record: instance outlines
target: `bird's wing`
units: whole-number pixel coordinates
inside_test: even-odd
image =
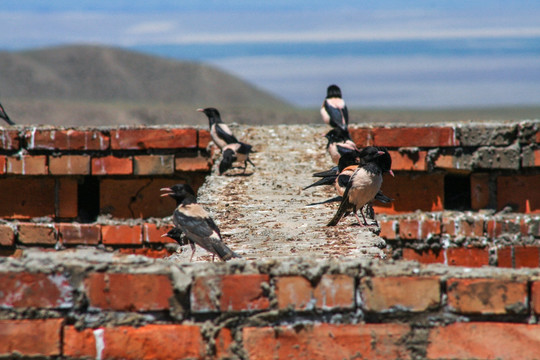
[[[238,141],[234,135],[233,136],[232,132],[226,124],[222,124],[218,123],[215,126],[216,132],[218,136],[224,140],[227,144],[238,143]]]
[[[344,121],[345,119],[345,127],[344,131],[347,127],[349,122],[349,116],[347,106],[344,106],[342,110]]]
[[[379,190],[379,191],[376,195],[374,199],[386,204],[391,202],[395,200],[391,198],[390,198],[382,193],[383,192]]]
[[[342,127],[342,112],[337,108],[333,106],[327,101],[324,102],[324,107],[326,111],[330,117],[330,125],[333,127]]]
[[[15,125],[15,124],[9,117],[5,111],[2,105],[0,103],[0,118],[1,118],[6,121],[9,125]]]
[[[339,207],[334,216],[327,225],[328,226],[336,226],[344,214],[352,208],[352,204],[348,201],[348,194],[352,184],[352,175],[347,183],[344,193],[343,193],[341,202]]]

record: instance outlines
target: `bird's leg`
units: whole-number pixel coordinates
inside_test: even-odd
[[[192,253],[190,259],[190,261],[191,263],[196,250],[196,247],[194,243],[190,243],[191,249],[192,249]]]
[[[215,254],[213,254],[212,257],[212,262],[214,262],[215,258]]]

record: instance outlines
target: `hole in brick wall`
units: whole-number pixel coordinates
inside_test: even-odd
[[[470,210],[471,206],[470,176],[456,175],[450,174],[445,176],[444,181],[444,208],[448,210]]]
[[[85,223],[90,223],[96,221],[100,211],[99,204],[100,197],[99,190],[99,181],[96,177],[88,176],[83,178],[83,181],[78,184],[78,217],[80,222]]]

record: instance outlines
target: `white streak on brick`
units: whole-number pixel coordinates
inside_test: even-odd
[[[105,348],[104,331],[104,329],[100,328],[99,329],[95,329],[93,332],[95,340],[96,348],[96,359],[99,360],[103,359],[103,352]]]

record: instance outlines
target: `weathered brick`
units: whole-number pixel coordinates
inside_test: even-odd
[[[30,308],[53,309],[65,309],[73,306],[72,295],[73,290],[68,280],[64,275],[60,274],[31,273],[27,272],[5,272],[0,274],[0,284],[2,284],[0,292],[0,308]]]
[[[424,174],[420,175],[412,174],[398,174],[394,177],[385,177],[384,181],[381,188],[384,194],[396,200],[388,204],[383,204],[376,202],[373,203],[373,207],[376,213],[385,213],[389,214],[413,212],[417,210],[428,211],[442,211],[444,202],[444,174]]]
[[[17,130],[12,130],[4,128],[0,128],[0,149],[7,150],[18,150],[20,147],[19,131]]]
[[[76,178],[64,177],[56,179],[57,183],[56,193],[57,195],[57,201],[55,213],[57,218],[74,218],[78,216],[78,182]]]
[[[221,276],[198,276],[200,277],[195,277],[190,290],[190,306],[192,311],[199,313],[217,312],[220,308],[221,280]]]
[[[64,332],[63,354],[68,357],[79,358],[122,359],[202,359],[205,355],[205,347],[199,326],[193,325],[175,325],[147,325],[139,327],[122,326],[116,327],[109,327],[94,329],[77,330],[72,326],[66,326]]]
[[[321,278],[313,292],[317,308],[325,310],[329,310],[339,308],[353,308],[355,305],[354,297],[355,291],[354,279],[348,275],[340,274],[331,275],[329,274],[324,274]]]
[[[162,237],[163,234],[165,234],[175,226],[171,224],[159,226],[153,223],[145,223],[143,226],[143,242],[146,243],[156,244],[163,243],[176,243],[176,241],[168,237]]]
[[[129,255],[137,255],[144,256],[152,258],[164,258],[173,254],[165,248],[160,249],[144,248],[120,248],[117,250],[120,254]]]
[[[219,330],[217,338],[215,339],[216,345],[216,359],[230,359],[236,357],[232,350],[233,339],[230,328],[223,328]]]
[[[24,155],[20,156],[7,156],[6,171],[7,174],[22,175],[48,175],[47,156],[45,155]]]
[[[456,129],[457,136],[462,146],[466,146],[473,147],[489,145],[494,146],[501,146],[513,144],[517,137],[517,128],[516,124],[499,124],[495,123],[491,124],[483,123],[485,124],[470,124],[465,126],[461,126]]]
[[[53,224],[24,223],[20,223],[18,227],[18,241],[24,244],[35,244],[52,245],[56,244],[57,238],[56,231]]]
[[[380,312],[397,308],[403,310],[416,312],[425,310],[439,306],[441,297],[439,279],[438,277],[413,277],[399,276],[397,277],[370,277],[362,278],[360,284],[360,291],[364,310],[369,311]]]
[[[107,156],[101,157],[95,157],[91,159],[91,171],[92,175],[131,175],[133,172],[133,161],[130,156],[126,157],[118,157],[111,155]]]
[[[299,327],[287,326],[280,326],[276,328],[268,327],[247,327],[243,329],[243,343],[249,359],[255,360],[278,359],[309,359],[314,360],[325,359],[351,359],[355,358],[370,359],[409,359],[412,358],[403,339],[410,330],[409,326],[404,324],[368,324],[344,325],[318,324],[320,325],[307,325]]]
[[[435,253],[433,250],[426,250],[420,251],[409,248],[405,248],[402,250],[403,254],[403,260],[407,260],[416,261],[423,264],[440,263],[444,263],[445,253],[444,255],[445,250],[443,249]]]
[[[55,156],[49,156],[49,173],[52,175],[90,175],[90,156],[86,155],[62,155],[57,157]]]
[[[435,160],[433,165],[437,168],[449,169],[453,169],[456,167],[454,163],[455,159],[454,155],[440,154],[439,154]]]
[[[393,240],[397,239],[396,232],[398,228],[398,221],[396,220],[381,220],[380,219],[379,224],[381,231],[379,235],[381,237],[388,240]]]
[[[210,158],[207,158],[202,156],[192,157],[183,157],[185,156],[179,157],[177,156],[175,160],[175,171],[183,172],[187,172],[198,171],[205,172],[210,171],[212,162]]]
[[[101,233],[101,226],[98,224],[88,224],[66,223],[59,223],[55,225],[58,233],[58,237],[61,243],[65,245],[97,245],[100,243]]]
[[[471,197],[471,209],[476,210],[484,209],[488,207],[490,203],[489,178],[489,174],[485,173],[474,173],[470,175]]]
[[[133,166],[134,168],[133,170],[135,175],[157,175],[161,174],[165,175],[174,173],[174,155],[141,155],[139,156],[134,156]]]
[[[142,244],[142,227],[139,225],[135,225],[131,226],[127,225],[102,225],[101,230],[101,236],[103,244],[108,245],[138,245]]]
[[[427,153],[426,151],[417,151],[413,153],[409,152],[405,152],[395,151],[389,150],[392,160],[392,170],[397,171],[426,171],[426,161],[425,161]]]
[[[395,127],[391,128],[377,127],[372,129],[373,137],[373,144],[376,146],[399,147],[441,147],[456,146],[460,144],[456,139],[454,133],[454,129],[450,127]]]
[[[177,183],[185,183],[185,179],[181,179],[159,178],[153,177],[142,179],[103,179],[100,183],[100,205],[102,213],[108,213],[115,217],[122,218],[140,218],[157,217],[161,218],[170,216],[176,207],[173,199],[166,197],[161,197],[160,188],[169,187]]]
[[[60,356],[62,348],[61,336],[63,321],[62,319],[37,319],[35,320],[0,320],[0,337],[3,341],[0,341],[0,356],[4,357],[11,356],[15,358],[22,356],[26,357],[33,356],[39,357],[54,356]]]
[[[209,131],[200,129],[199,131],[198,129],[198,148],[201,149],[206,149],[208,146],[211,140],[211,136]]]
[[[447,263],[449,265],[456,266],[475,267],[479,267],[489,265],[489,250],[486,248],[455,248],[451,247],[451,248],[446,249]]]
[[[29,150],[107,150],[109,147],[109,136],[97,130],[53,129],[43,129],[35,128],[25,132],[24,136]]]
[[[460,279],[452,278],[447,280],[447,287],[448,305],[454,312],[469,314],[492,314],[525,313],[527,310],[527,283],[524,281],[482,278],[480,279]]]
[[[416,219],[399,219],[399,239],[412,240],[421,239],[420,234],[420,230],[419,221]]]
[[[357,146],[361,148],[373,145],[373,139],[372,130],[369,128],[358,128],[350,127],[349,130],[352,139]]]
[[[503,147],[494,147],[486,146],[476,149],[472,167],[479,169],[507,169],[518,170],[520,166],[520,150],[519,145],[515,144],[510,146],[502,148]]]
[[[220,307],[221,311],[248,311],[269,309],[270,304],[269,299],[263,290],[263,284],[269,283],[269,276],[265,274],[235,274],[233,275],[223,275],[221,282],[221,290]]]
[[[100,273],[92,273],[85,279],[84,284],[89,301],[89,306],[106,310],[129,311],[150,311],[165,310],[169,308],[169,301],[173,294],[173,289],[171,281],[167,275],[155,274]]]
[[[534,313],[536,314],[540,314],[540,280],[536,280],[532,282],[531,289],[531,307]]]
[[[535,268],[539,267],[540,259],[540,248],[537,246],[514,246],[514,258],[515,268],[521,268],[526,267],[531,268]]]
[[[48,178],[49,179],[31,178],[0,178],[0,187],[2,190],[2,201],[0,201],[0,217],[7,218],[23,219],[27,218],[48,216],[52,218],[55,214],[55,183],[54,179]]]
[[[13,228],[10,225],[6,224],[0,224],[0,246],[13,246],[15,237]]]
[[[276,279],[276,295],[279,309],[284,309],[289,307],[295,310],[302,310],[311,309],[313,306],[313,289],[310,282],[305,277],[299,276],[281,276]]]
[[[475,218],[473,219],[461,219],[458,224],[457,235],[474,238],[478,238],[484,236],[484,220],[480,218]]]
[[[540,213],[540,185],[540,174],[534,174],[530,175],[500,176],[497,179],[497,208],[500,210],[509,205],[517,208],[517,212],[528,213]]]
[[[443,327],[437,327],[430,330],[427,349],[427,359],[497,359],[514,360],[537,359],[540,346],[540,325],[502,323],[473,322],[471,323],[456,323]]]
[[[5,155],[0,155],[0,175],[1,175],[5,174],[6,170],[6,167],[7,159]]]
[[[154,149],[166,149],[193,148],[197,148],[197,130],[192,128],[172,128],[168,129],[160,128],[148,128],[115,129],[111,131],[111,149],[116,150],[131,150]]]
[[[499,248],[497,251],[497,262],[498,260],[497,266],[500,267],[513,268],[513,250],[511,246],[505,246],[507,247]]]
[[[453,217],[451,217],[443,215],[442,217],[441,224],[441,230],[442,234],[446,234],[452,236],[452,237],[456,235],[457,233],[457,227],[456,225],[460,222]]]

